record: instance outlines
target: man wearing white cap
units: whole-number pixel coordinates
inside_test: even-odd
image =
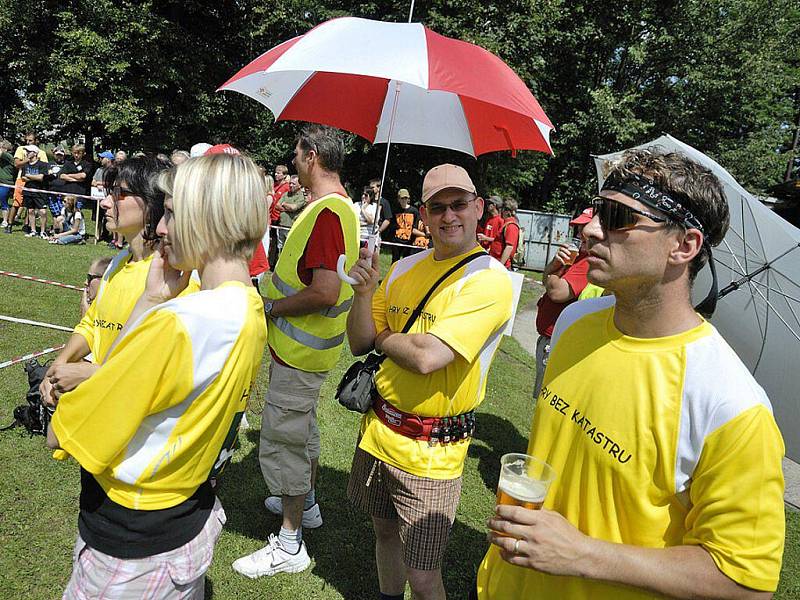
[[[374,350],[386,356],[376,374],[373,406],[363,417],[348,488],[348,497],[354,505],[372,517],[376,538],[376,556],[381,600],[402,600],[407,581],[416,599],[445,599],[441,570],[442,561],[460,497],[462,470],[475,425],[474,411],[485,395],[486,376],[512,309],[512,286],[508,272],[476,243],[476,228],[485,204],[464,168],[446,163],[430,170],[423,179],[421,216],[431,233],[435,247],[395,262],[380,285],[378,254],[361,249],[361,257],[350,273],[357,281],[352,309],[348,317],[347,332],[352,352],[358,356]],[[407,321],[413,325],[404,333]]]
[[[22,168],[28,161],[27,146],[36,146],[37,142],[37,135],[33,132],[27,132],[24,137],[25,144],[18,146],[14,154],[14,166],[19,170],[17,174],[16,186],[11,207],[9,211],[5,233],[11,233],[13,224],[18,211],[23,207],[23,202],[22,187],[26,184],[22,177]],[[38,148],[38,160],[46,164],[48,159],[44,150]]]
[[[576,301],[587,286],[588,258],[585,244],[581,243],[576,256],[574,248],[566,244],[560,246],[554,258],[545,268],[542,279],[546,291],[537,304],[536,328],[539,335],[536,347],[536,372],[533,399],[538,398],[541,389],[551,338],[556,321],[563,310],[570,304]],[[592,219],[592,208],[588,208],[568,223],[580,230]]]
[[[28,222],[30,230],[26,237],[36,237],[35,221],[37,214],[39,218],[40,228],[38,236],[43,239],[47,239],[46,231],[47,211],[45,207],[47,203],[46,194],[35,190],[48,190],[46,179],[49,168],[49,164],[40,160],[40,149],[35,145],[27,145],[26,149],[28,161],[21,168],[21,178],[25,183],[23,194],[24,205],[28,210]]]

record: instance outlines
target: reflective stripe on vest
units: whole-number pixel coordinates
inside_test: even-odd
[[[318,350],[325,350],[337,347],[344,342],[345,333],[329,338],[322,338],[301,330],[282,317],[273,317],[269,324],[276,327],[288,336],[303,345]]]
[[[346,315],[352,305],[353,291],[349,285],[340,282],[335,306],[316,309],[312,313],[271,319],[268,328],[268,342],[275,355],[288,365],[309,372],[323,372],[332,369],[338,360],[346,337]],[[294,223],[285,240],[281,254],[268,283],[265,296],[272,301],[296,295],[308,287],[299,277],[297,272],[298,264],[304,254],[320,213],[327,208],[339,218],[345,245],[346,269],[351,268],[358,258],[359,246],[359,230],[357,217],[348,198],[336,194],[332,194],[318,199],[307,206]]]
[[[337,306],[333,306],[319,311],[319,314],[326,317],[334,318],[348,311],[352,305],[352,297],[347,299]],[[291,286],[280,278],[277,273],[273,273],[271,279],[272,283],[280,293],[287,297],[297,294],[299,291]],[[291,335],[284,330],[287,335]]]

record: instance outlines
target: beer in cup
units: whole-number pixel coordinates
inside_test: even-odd
[[[505,454],[501,459],[501,468],[497,494],[497,504],[504,505],[519,506],[529,509],[537,510],[542,507],[549,488],[555,477],[555,472],[550,465],[529,455],[518,453]]]
[[[581,239],[576,237],[577,238],[573,238],[567,248],[569,252],[569,257],[567,265],[572,265],[575,261],[579,252],[581,244]]]

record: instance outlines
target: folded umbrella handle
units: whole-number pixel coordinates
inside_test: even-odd
[[[346,260],[347,256],[343,254],[339,256],[337,264],[337,272],[340,279],[345,282],[351,285],[355,285],[359,283],[358,281],[350,276],[345,269]],[[371,256],[380,246],[380,241],[379,234],[375,233],[369,235],[367,239],[367,247]]]

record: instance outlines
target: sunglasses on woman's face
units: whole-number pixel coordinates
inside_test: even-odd
[[[86,286],[90,285],[93,281],[97,279],[100,279],[104,276],[101,274],[97,274],[87,273],[86,280]]]
[[[638,222],[637,215],[646,217],[658,223],[663,223],[669,221],[669,219],[647,212],[638,210],[617,201],[601,196],[597,196],[592,201],[593,214],[598,216],[602,228],[607,231],[628,229],[636,226]]]

